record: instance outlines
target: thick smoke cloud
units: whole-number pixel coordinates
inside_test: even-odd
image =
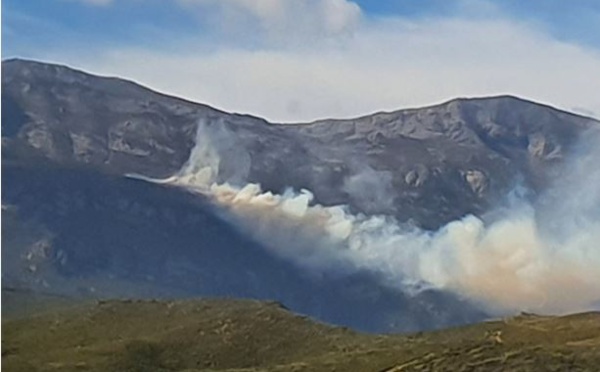
[[[237,142],[235,133],[228,130],[225,122],[220,120],[210,123],[200,122],[196,134],[196,144],[192,151],[188,160],[176,178],[183,184],[198,185],[208,185],[215,183],[231,182],[237,184],[243,183],[249,174],[251,162],[250,155]],[[220,155],[227,154],[227,156]]]
[[[259,185],[242,183],[250,165],[250,154],[239,154],[241,148],[235,144],[235,136],[222,126],[199,123],[196,146],[188,162],[177,175],[164,181],[207,195],[225,210],[225,216],[276,253],[313,271],[344,272],[366,269],[381,274],[389,285],[410,292],[433,288],[454,292],[480,303],[489,310],[500,313],[521,310],[550,313],[587,310],[600,300],[600,186],[600,152],[592,144],[574,158],[566,161],[565,169],[553,187],[534,206],[524,201],[513,202],[511,207],[495,214],[494,220],[485,222],[476,216],[467,216],[432,232],[401,224],[388,216],[352,215],[346,206],[323,206],[312,203],[313,197],[309,190],[288,191],[280,195],[262,191]],[[359,173],[345,186],[353,190],[354,184],[363,182],[363,174]],[[225,159],[239,159],[231,162],[225,167]]]

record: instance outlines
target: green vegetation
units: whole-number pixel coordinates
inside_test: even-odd
[[[600,365],[600,313],[588,313],[562,317],[545,317],[525,314],[517,317],[448,330],[411,335],[370,335],[357,333],[345,328],[328,326],[291,313],[278,303],[223,299],[218,300],[164,301],[100,301],[67,307],[63,303],[32,315],[23,316],[3,315],[2,332],[2,363],[5,371],[188,371],[420,371],[596,371]]]

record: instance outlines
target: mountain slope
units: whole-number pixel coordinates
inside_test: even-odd
[[[249,238],[219,215],[218,211],[204,199],[173,187],[167,187],[138,180],[106,175],[87,170],[58,168],[54,166],[27,168],[3,165],[2,190],[3,204],[8,205],[2,212],[2,284],[6,286],[87,298],[155,297],[172,298],[207,296],[222,296],[279,300],[296,311],[333,323],[370,331],[404,331],[436,328],[482,319],[485,315],[469,303],[450,295],[434,291],[427,291],[417,295],[409,295],[385,285],[377,275],[366,271],[346,273],[342,272],[312,273],[274,255],[260,243]]]

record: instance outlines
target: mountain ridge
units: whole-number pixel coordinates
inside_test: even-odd
[[[577,117],[597,121],[599,120],[592,116],[560,108],[552,104],[524,97],[517,94],[507,93],[501,93],[488,95],[459,96],[452,98],[446,99],[439,102],[415,106],[405,107],[389,110],[378,110],[356,116],[345,118],[326,117],[308,121],[280,122],[263,118],[258,115],[250,113],[223,110],[209,104],[196,101],[172,94],[166,93],[139,82],[116,75],[104,74],[99,74],[91,72],[87,72],[80,68],[71,66],[60,62],[48,62],[39,60],[17,57],[11,57],[1,60],[2,65],[21,64],[43,65],[49,67],[65,69],[72,72],[76,72],[89,77],[123,81],[134,85],[138,88],[144,89],[167,98],[173,98],[191,104],[206,107],[225,114],[236,115],[255,119],[259,119],[273,125],[307,125],[332,121],[340,122],[357,120],[372,116],[379,115],[393,114],[398,112],[438,108],[455,102],[470,101],[485,101],[504,100],[508,99],[543,107],[557,111],[570,114]]]

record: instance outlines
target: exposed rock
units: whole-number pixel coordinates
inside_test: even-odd
[[[429,177],[429,171],[426,167],[422,166],[417,166],[415,169],[411,170],[406,174],[404,179],[406,184],[417,188],[422,186],[426,182]]]
[[[486,175],[482,172],[478,170],[467,170],[464,175],[465,179],[468,183],[474,193],[481,197],[482,197],[487,190],[489,181]]]
[[[555,143],[558,141],[553,141],[547,138],[544,134],[540,133],[534,133],[529,136],[528,141],[528,151],[531,156],[535,158],[549,160],[563,157],[562,149],[562,145]]]

